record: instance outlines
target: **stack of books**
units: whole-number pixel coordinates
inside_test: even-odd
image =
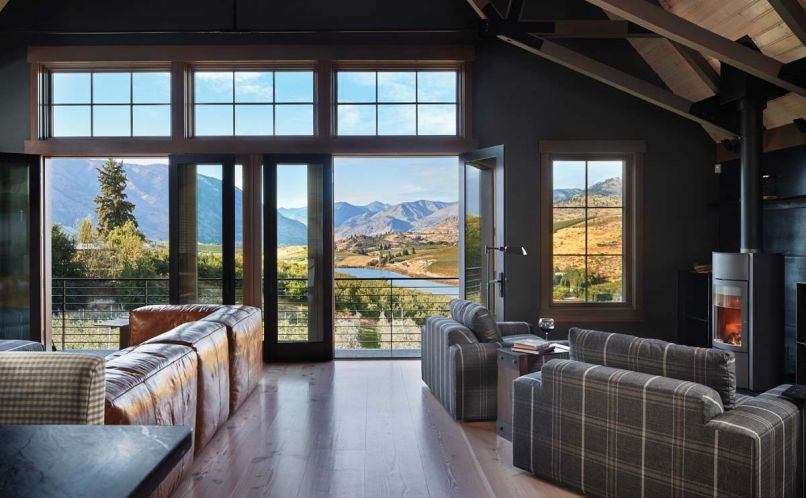
[[[518,352],[534,354],[542,354],[554,351],[556,345],[540,338],[531,338],[517,341],[512,346],[512,352]]]

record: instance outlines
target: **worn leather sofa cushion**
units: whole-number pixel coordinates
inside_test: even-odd
[[[182,325],[148,340],[143,344],[175,344],[190,347],[196,351],[198,358],[198,386],[195,441],[197,454],[208,443],[220,426],[225,423],[229,415],[229,365],[228,342],[226,328],[221,324],[213,322],[190,322]]]
[[[151,305],[138,308],[129,312],[129,345],[136,345],[185,323],[196,321],[218,310],[220,305],[189,304],[185,305]]]
[[[262,356],[262,350],[263,330],[261,312],[258,308],[241,305],[226,305],[201,320],[223,324],[227,330],[229,350],[230,382],[230,414],[240,407],[259,381],[263,369]]]
[[[719,394],[725,409],[733,409],[736,404],[736,387],[735,358],[732,352],[716,349],[685,346],[654,339],[641,338],[624,334],[610,333],[573,327],[569,331],[570,356],[572,360],[666,377],[703,384],[713,389]]]
[[[185,346],[169,344],[147,344],[130,349],[126,353],[108,360],[106,364],[105,423],[112,425],[179,425],[195,428],[198,384],[198,357],[193,349]],[[189,451],[171,472],[152,496],[169,496],[176,489],[193,462],[193,451]]]

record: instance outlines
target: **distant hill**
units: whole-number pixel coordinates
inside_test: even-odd
[[[588,187],[588,195],[598,199],[597,205],[615,205],[620,204],[623,191],[623,185],[621,177],[614,177],[602,181]],[[584,205],[584,201],[585,189],[572,188],[570,189],[553,189],[553,202],[555,206],[563,206],[574,207]]]

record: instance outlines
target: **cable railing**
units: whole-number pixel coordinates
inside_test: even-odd
[[[447,315],[449,301],[459,295],[458,278],[393,277],[359,278],[337,276],[334,281],[334,301],[335,309],[333,327],[336,352],[338,357],[418,357],[420,353],[421,327],[429,316]],[[119,328],[106,322],[127,317],[130,310],[144,305],[168,303],[168,278],[53,278],[53,292],[52,335],[56,349],[117,349],[119,344]],[[308,328],[319,321],[310,317],[307,278],[279,278],[278,283],[278,337],[281,342],[305,342],[316,338],[319,332]],[[221,303],[221,279],[203,278],[199,280],[199,302]],[[243,281],[236,279],[236,299],[242,301]]]

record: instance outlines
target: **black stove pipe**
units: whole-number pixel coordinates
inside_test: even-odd
[[[765,106],[765,102],[763,98],[746,96],[739,101],[739,105],[741,128],[741,149],[740,153],[741,169],[740,208],[741,230],[741,253],[756,253],[762,251],[762,183],[761,164],[763,148],[763,110]]]

